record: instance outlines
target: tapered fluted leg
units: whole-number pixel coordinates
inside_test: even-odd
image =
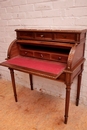
[[[31,90],[33,90],[33,81],[32,76],[33,75],[29,74],[30,80]]]
[[[81,85],[81,81],[82,73],[78,75],[78,79],[77,86],[77,93],[76,102],[76,106],[80,105],[79,104],[80,91]]]
[[[16,88],[14,75],[14,70],[10,68],[9,67],[10,71],[11,77],[13,89],[15,100],[17,103],[17,97]]]
[[[65,118],[64,123],[67,124],[68,118],[69,107],[70,95],[70,86],[67,86],[66,89],[66,95],[65,108]]]

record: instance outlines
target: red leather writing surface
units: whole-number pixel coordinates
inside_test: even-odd
[[[24,57],[19,56],[11,59],[10,59],[7,61],[6,62],[10,64],[19,66],[28,68],[40,71],[54,74],[61,74],[59,73],[63,72],[64,68],[65,70],[66,64],[57,62],[43,60],[34,58]]]

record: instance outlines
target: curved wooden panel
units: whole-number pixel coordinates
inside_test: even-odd
[[[7,52],[7,56],[6,60],[7,60],[18,55],[19,55],[18,47],[17,44],[16,40],[17,42],[17,40],[16,39],[12,41],[9,47]]]
[[[83,59],[84,55],[84,52],[85,44],[83,43],[79,44],[75,44],[72,48],[69,54],[67,65],[67,69],[69,70],[73,68],[74,66],[75,68],[75,66],[79,61]]]

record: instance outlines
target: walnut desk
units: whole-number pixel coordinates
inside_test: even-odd
[[[14,93],[15,100],[17,103],[17,98],[16,87],[15,83],[14,70],[23,71],[21,72],[29,73],[31,88],[32,91],[33,89],[33,84],[32,75],[36,75],[55,80],[63,82],[66,84],[66,88],[65,107],[65,112],[64,123],[67,124],[68,118],[69,105],[70,97],[70,91],[73,80],[76,76],[78,77],[77,90],[76,104],[78,107],[79,102],[80,90],[81,83],[81,79],[83,68],[84,60],[85,62],[84,56],[85,42],[86,36],[86,32],[87,30],[50,30],[22,29],[17,29],[15,30],[16,32],[17,38],[11,43],[8,49],[6,61],[5,61],[1,63],[0,64],[1,65],[9,68],[11,76],[13,89]]]

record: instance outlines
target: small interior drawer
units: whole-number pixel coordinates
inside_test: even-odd
[[[50,59],[50,54],[46,53],[38,52],[34,52],[34,57],[40,58],[43,59]]]
[[[51,54],[51,59],[54,60],[66,63],[67,61],[68,56],[64,56],[60,54],[61,55],[57,54],[59,55],[55,54]]]
[[[41,32],[37,32],[36,35],[36,39],[45,40],[52,40],[52,33],[46,32],[48,33]]]
[[[28,51],[20,50],[20,55],[25,56],[33,56],[33,52],[32,51]]]

